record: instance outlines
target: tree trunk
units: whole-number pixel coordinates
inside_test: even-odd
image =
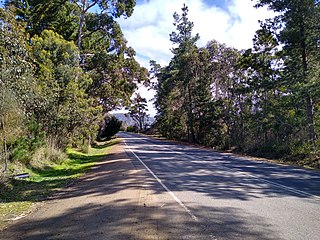
[[[315,144],[316,136],[315,129],[314,116],[314,112],[312,99],[310,95],[307,91],[303,91],[305,92],[306,110],[307,116],[307,121],[309,140],[314,144]],[[300,35],[301,39],[300,41],[301,55],[303,70],[303,82],[307,84],[307,73],[308,69],[307,56],[306,44],[305,37],[305,28],[303,22],[300,26]]]
[[[139,131],[140,133],[143,129],[143,121],[141,117],[139,119]]]
[[[80,7],[79,5],[80,11],[79,23],[78,34],[77,44],[78,50],[78,57],[79,63],[80,65],[82,61],[81,56],[81,50],[82,34],[85,21],[85,16],[86,10],[87,0],[82,0],[81,2],[82,6]]]
[[[8,170],[8,156],[7,141],[5,135],[4,137],[4,154],[5,152],[4,157],[5,157],[4,160],[4,172],[7,172]]]
[[[192,102],[191,91],[190,84],[188,84],[188,99],[189,101],[188,106],[189,104],[188,113],[188,118],[190,133],[189,141],[193,143],[195,143],[195,139],[194,126],[194,122],[192,110]]]
[[[309,140],[314,144],[316,140],[315,125],[314,120],[314,116],[313,105],[312,100],[309,94],[307,92],[306,100],[306,104],[307,118],[308,126]]]
[[[6,137],[5,128],[4,120],[5,119],[1,118],[1,125],[0,125],[3,132],[3,138],[4,154],[4,172],[7,172],[8,170],[8,156],[7,141]]]
[[[82,11],[80,15],[79,25],[78,34],[77,44],[79,52],[80,54],[81,45],[82,37],[82,33],[84,25],[85,15],[84,17],[84,12]]]

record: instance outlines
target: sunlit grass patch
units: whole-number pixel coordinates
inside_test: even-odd
[[[31,166],[25,170],[30,174],[30,178],[22,179],[11,179],[7,185],[0,187],[0,228],[4,226],[5,222],[22,214],[28,210],[33,202],[37,202],[45,200],[53,192],[67,185],[82,175],[92,167],[95,163],[104,159],[108,153],[110,147],[113,145],[119,143],[117,139],[111,141],[102,143],[90,148],[88,154],[80,152],[75,149],[67,149],[66,153],[68,157],[64,160],[58,163],[54,162],[50,162],[37,166]]]

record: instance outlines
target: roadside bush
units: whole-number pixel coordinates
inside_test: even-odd
[[[33,167],[42,167],[51,163],[55,163],[58,164],[62,163],[66,158],[67,160],[67,155],[60,149],[57,146],[53,141],[47,141],[47,143],[43,146],[37,149],[34,153],[32,157],[32,159],[30,163]]]
[[[291,155],[291,151],[289,147],[284,145],[278,144],[280,145],[269,144],[265,144],[267,145],[258,146],[247,151],[247,153],[257,157],[263,157],[273,159],[280,159],[284,157],[285,156]]]
[[[39,148],[44,145],[46,144],[45,139],[45,134],[42,130],[41,132],[39,124],[35,123],[35,121],[31,120],[28,124],[27,134],[19,138],[9,146],[11,150],[10,157],[11,161],[14,162],[19,162],[25,165],[29,164],[32,158],[33,153]]]
[[[89,151],[90,145],[88,140],[84,139],[85,140],[81,141],[81,143],[78,143],[77,146],[80,152],[84,153],[88,153]]]
[[[105,139],[110,140],[115,134],[119,132],[122,125],[122,121],[119,121],[115,116],[108,114],[104,119],[104,121],[101,126],[98,134],[97,139],[100,140]]]
[[[138,132],[138,128],[135,126],[128,126],[127,128],[127,132]]]
[[[12,145],[13,149],[11,155],[11,161],[16,162],[20,162],[26,165],[29,164],[29,163],[32,158],[32,153],[30,150],[30,146],[28,141],[26,137],[21,137],[23,138],[19,138],[13,146]]]

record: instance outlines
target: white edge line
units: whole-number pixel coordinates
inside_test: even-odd
[[[315,195],[307,192],[295,189],[287,186],[270,181],[262,178],[250,175],[248,175],[258,180],[269,184],[282,189],[299,195],[306,196],[313,198],[316,200],[320,200],[320,196]]]
[[[291,187],[286,186],[282,184],[276,183],[257,176],[255,176],[251,174],[244,173],[240,171],[235,171],[238,173],[242,174],[242,175],[251,177],[259,181],[264,182],[279,188],[280,189],[288,191],[296,194],[302,196],[307,196],[312,198],[315,200],[320,200],[320,196],[315,195],[307,192],[295,189]],[[227,169],[232,171],[234,170],[230,168],[225,166],[220,166],[217,168],[223,169]],[[178,154],[180,153],[168,149],[168,150]],[[130,149],[133,154],[137,157],[131,149]],[[141,141],[145,141],[147,140],[143,140]],[[143,165],[145,165],[144,162]],[[128,147],[127,143],[126,144]],[[139,160],[142,162],[140,159]],[[159,180],[161,181],[160,178]]]
[[[130,151],[140,162],[148,171],[160,184],[173,198],[191,217],[193,220],[198,222],[199,221],[197,217],[190,211],[170,189],[163,183],[162,182],[152,170],[136,155],[126,142],[125,140],[124,142]]]
[[[313,198],[315,200],[320,200],[320,196],[315,195],[307,192],[292,188],[293,187],[286,186],[282,184],[276,183],[272,181],[250,174],[244,173],[240,171],[235,171],[238,173],[242,174],[242,175],[251,177],[259,181],[267,183],[274,186],[274,187],[294,193],[301,196],[305,196]],[[217,168],[223,169],[227,169],[232,171],[234,170],[230,168],[225,166],[220,166]],[[175,153],[180,154],[179,152],[175,152],[167,148],[166,149]],[[141,139],[142,141],[146,141],[147,142],[146,140]]]
[[[301,196],[306,196],[314,199],[315,200],[320,200],[320,196],[315,195],[304,191],[292,188],[293,187],[285,186],[285,185],[273,182],[274,181],[267,180],[258,176],[255,176],[251,174],[245,173],[237,170],[234,172],[236,172],[241,175],[253,178],[254,179],[261,182],[267,183],[273,186],[286,191],[294,193]],[[222,169],[230,171],[234,171],[233,169],[225,166],[220,166],[217,168],[222,170]]]

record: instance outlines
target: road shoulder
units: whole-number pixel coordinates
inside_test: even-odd
[[[99,239],[108,239],[143,239],[147,236],[150,236],[146,239],[158,239],[157,228],[157,219],[158,208],[155,196],[146,186],[145,171],[142,169],[137,169],[125,152],[121,143],[112,147],[111,151],[105,160],[99,162],[87,173],[68,187],[56,193],[44,204],[37,208],[34,212],[2,231],[0,239],[81,239],[86,239],[90,238]]]

